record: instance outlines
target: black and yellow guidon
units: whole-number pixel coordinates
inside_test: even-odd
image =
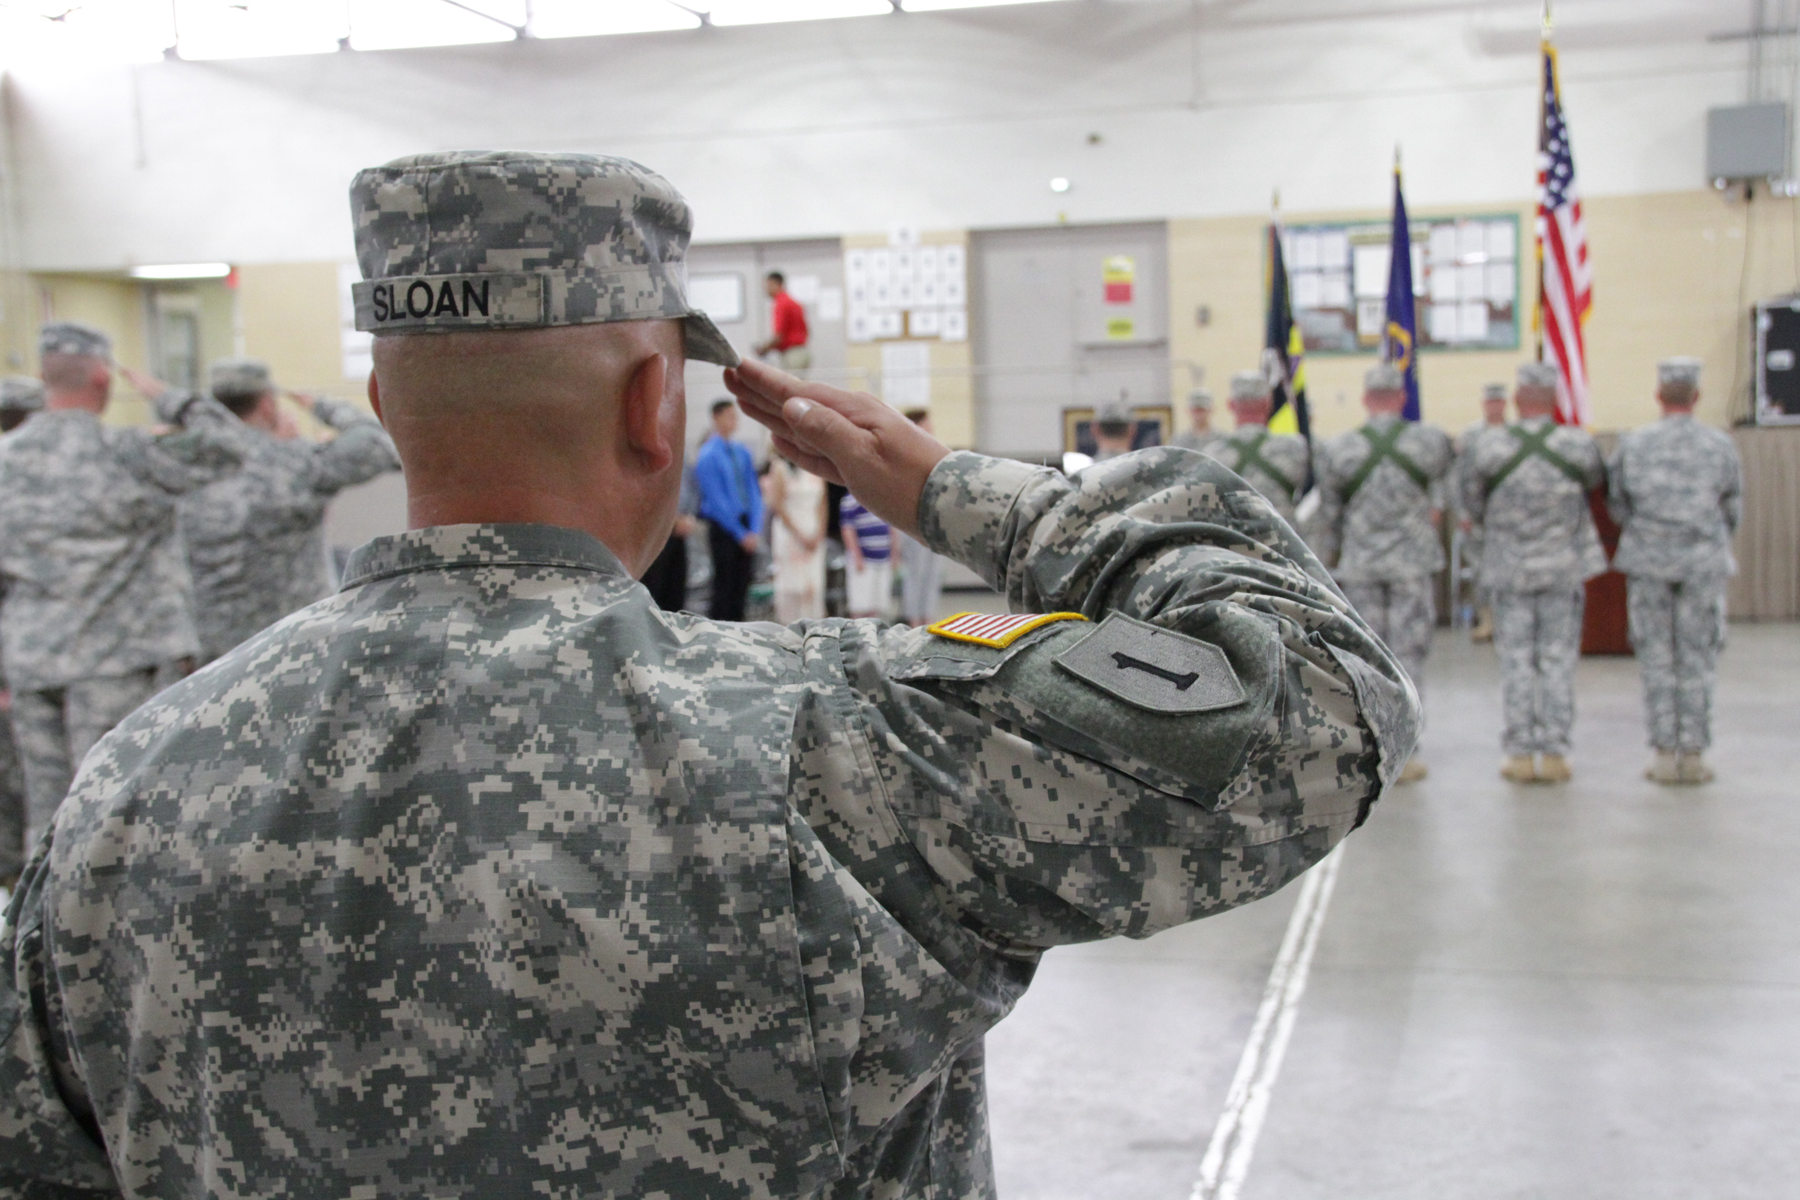
[[[486,273],[405,277],[355,283],[352,288],[359,328],[374,331],[415,328],[529,327],[546,324],[544,276],[533,273],[492,272]]]

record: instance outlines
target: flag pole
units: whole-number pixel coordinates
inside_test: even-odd
[[[1537,362],[1544,362],[1544,273],[1542,215],[1542,197],[1540,189],[1537,207],[1538,211],[1534,216],[1534,251],[1537,268],[1537,289],[1533,315],[1533,326]],[[1551,0],[1544,0],[1541,23],[1540,73],[1551,56],[1551,39],[1554,23]],[[1543,153],[1543,134],[1547,113],[1548,92],[1546,80],[1540,74],[1538,91],[1539,95],[1538,152],[1540,159]]]

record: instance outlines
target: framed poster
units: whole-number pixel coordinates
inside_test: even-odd
[[[1132,444],[1134,450],[1166,444],[1170,439],[1173,423],[1172,406],[1132,407],[1130,413],[1135,427]],[[1063,408],[1063,451],[1093,456],[1098,448],[1091,430],[1095,411],[1092,406]]]

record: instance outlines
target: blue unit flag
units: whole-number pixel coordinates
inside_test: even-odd
[[[1400,167],[1396,161],[1394,176],[1394,203],[1390,242],[1391,256],[1382,347],[1382,359],[1399,367],[1404,373],[1407,396],[1403,417],[1410,422],[1422,420],[1417,373],[1417,329],[1409,223],[1403,194]]]

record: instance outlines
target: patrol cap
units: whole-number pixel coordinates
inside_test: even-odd
[[[1525,387],[1555,389],[1558,381],[1557,370],[1553,364],[1545,362],[1527,362],[1518,367],[1516,379],[1518,387]]]
[[[110,337],[98,328],[70,320],[46,323],[40,330],[39,349],[40,355],[59,354],[93,357],[110,362],[112,346]]]
[[[275,390],[271,372],[267,362],[253,358],[233,357],[218,360],[211,364],[209,372],[210,388],[215,397],[248,397]]]
[[[45,406],[45,390],[42,381],[34,377],[14,375],[0,378],[0,410],[15,411],[37,411]]]
[[[1508,395],[1506,384],[1495,382],[1483,385],[1482,398],[1483,402],[1496,401],[1504,401]]]
[[[1690,357],[1672,357],[1661,360],[1657,365],[1658,387],[1685,387],[1691,389],[1698,389],[1703,364],[1701,359]]]
[[[741,359],[710,319],[688,301],[685,256],[692,229],[691,209],[669,181],[629,159],[591,154],[459,151],[410,156],[357,173],[350,190],[357,256],[364,279],[353,286],[356,328],[376,334],[513,329],[664,319],[684,320],[688,357],[731,367]]]
[[[1131,416],[1125,407],[1117,401],[1106,401],[1097,406],[1094,417],[1094,423],[1097,427],[1130,428]]]
[[[1233,401],[1267,399],[1272,397],[1272,388],[1266,376],[1261,371],[1241,371],[1233,374],[1230,384],[1229,398]]]
[[[1398,366],[1389,362],[1378,362],[1366,371],[1363,379],[1365,392],[1393,392],[1404,391],[1406,387],[1404,374]]]
[[[1190,408],[1195,408],[1211,410],[1214,404],[1214,398],[1212,392],[1205,388],[1195,388],[1188,393],[1188,404]]]

